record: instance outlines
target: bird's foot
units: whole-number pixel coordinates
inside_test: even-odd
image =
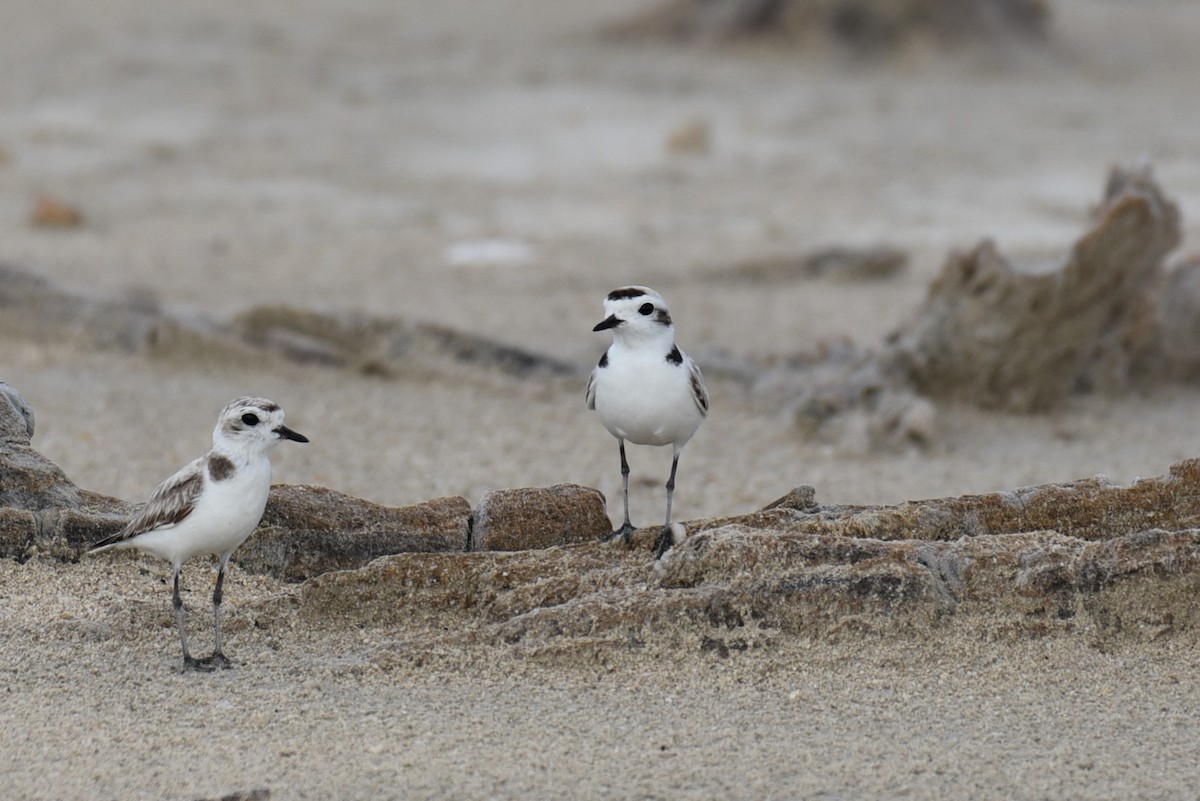
[[[674,544],[674,538],[671,526],[664,526],[660,531],[656,537],[654,545],[655,558],[660,559]]]
[[[621,527],[615,530],[604,538],[604,542],[609,542],[619,537],[623,538],[624,541],[627,546],[631,544],[631,535],[636,529],[627,520]]]
[[[215,667],[208,663],[208,659],[202,660],[198,660],[189,654],[185,654],[183,658],[182,672],[196,671],[197,672],[211,672]]]
[[[207,667],[208,670],[213,670],[214,668],[229,669],[232,667],[232,662],[221,651],[216,651],[211,655],[198,661]]]

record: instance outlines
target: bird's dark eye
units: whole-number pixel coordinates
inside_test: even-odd
[[[647,302],[642,305],[639,309],[639,313],[642,315],[647,316],[653,313],[654,309],[654,304]]]
[[[252,413],[247,413],[242,415],[241,421],[248,426],[254,426],[259,424],[260,420],[258,416]]]

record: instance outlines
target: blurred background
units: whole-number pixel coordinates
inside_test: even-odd
[[[262,304],[434,323],[579,367],[577,376],[517,376],[458,365],[380,376],[344,369],[172,358],[7,330],[0,339],[0,371],[38,412],[37,446],[83,486],[135,500],[205,447],[215,414],[230,397],[251,392],[276,398],[314,445],[279,454],[277,480],[320,483],[391,505],[500,487],[575,481],[619,496],[616,444],[583,406],[583,382],[608,340],[591,332],[608,289],[631,283],[653,285],[671,304],[681,345],[707,369],[714,411],[682,459],[676,507],[681,517],[741,512],[765,504],[800,482],[815,484],[819,501],[879,503],[1107,474],[1118,480],[1164,472],[1171,461],[1200,453],[1193,417],[1200,394],[1188,383],[1106,396],[1080,396],[1045,414],[1017,415],[940,403],[927,434],[903,448],[807,437],[779,393],[763,392],[758,370],[844,347],[873,348],[913,314],[949,253],[990,237],[1013,259],[1061,259],[1085,227],[1112,165],[1146,163],[1183,214],[1182,258],[1200,242],[1199,4],[1185,0],[894,0],[673,0],[433,2],[398,0],[61,0],[9,2],[0,31],[0,261],[92,298],[119,297],[221,322]],[[634,449],[635,523],[657,520],[670,453]],[[813,255],[879,253],[890,253],[887,269],[820,269]]]

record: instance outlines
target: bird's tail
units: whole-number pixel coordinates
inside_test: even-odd
[[[127,542],[128,538],[125,535],[125,529],[121,530],[92,544],[84,554],[92,554],[97,553],[118,547]]]

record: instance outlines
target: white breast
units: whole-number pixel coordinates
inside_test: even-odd
[[[204,487],[192,512],[177,525],[145,533],[130,542],[134,546],[178,565],[196,555],[227,553],[238,547],[257,526],[262,516],[269,492],[271,471],[269,459],[265,457],[238,466],[233,475],[221,481],[214,481],[206,475]]]
[[[595,409],[601,421],[613,435],[635,444],[658,445],[673,444],[682,449],[704,419],[694,399],[686,362],[680,365],[667,361],[664,353],[649,353],[644,349],[613,349],[607,367],[597,369],[595,383]]]

